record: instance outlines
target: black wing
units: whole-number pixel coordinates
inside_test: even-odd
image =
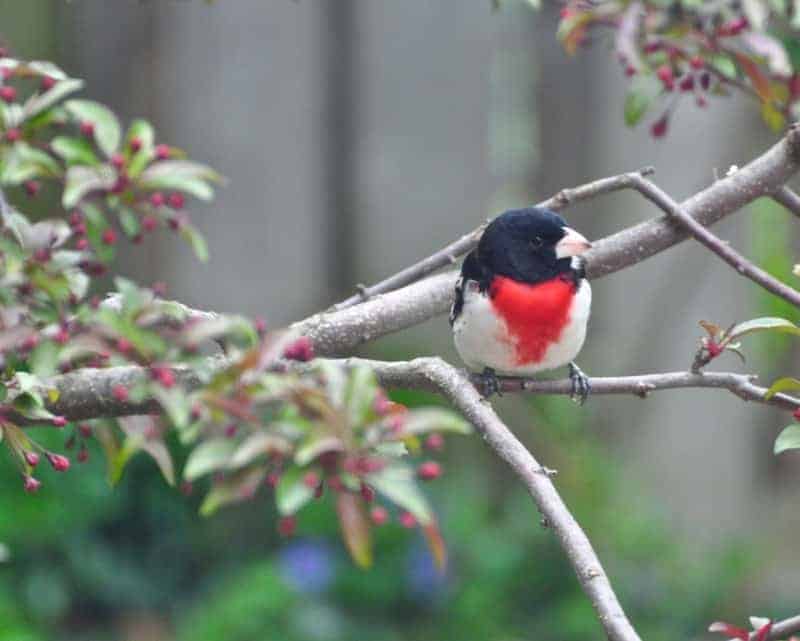
[[[470,280],[478,282],[482,291],[488,286],[486,276],[477,258],[476,251],[472,251],[466,257],[462,265],[460,277],[456,284],[454,301],[450,311],[449,320],[451,326],[459,316],[463,308],[464,300],[464,291],[467,281]]]

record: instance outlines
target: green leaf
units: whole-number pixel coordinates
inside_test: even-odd
[[[84,82],[79,79],[65,79],[57,82],[52,88],[45,92],[40,94],[33,94],[26,102],[23,107],[23,119],[27,120],[39,114],[67,96],[83,88]]]
[[[411,467],[399,463],[385,467],[382,471],[367,476],[369,484],[393,502],[413,515],[422,526],[429,525],[433,520],[433,514],[426,498],[419,488],[415,480],[415,473]]]
[[[310,463],[322,454],[328,452],[341,452],[345,449],[341,439],[335,436],[322,434],[322,435],[315,434],[307,439],[295,452],[294,460],[297,465],[303,466]]]
[[[153,128],[148,121],[137,119],[132,122],[126,137],[126,145],[130,149],[130,142],[135,138],[140,142],[141,146],[138,152],[132,153],[128,163],[127,169],[130,179],[136,179],[147,166],[155,158],[154,136],[155,136]]]
[[[141,189],[148,190],[171,189],[181,191],[194,196],[202,200],[210,200],[213,196],[213,190],[209,184],[211,182],[219,183],[223,181],[220,175],[208,166],[185,160],[163,160],[152,164],[139,176],[138,185]]]
[[[789,391],[800,390],[800,380],[792,377],[783,377],[774,382],[767,391],[764,398],[768,400],[777,394]]]
[[[69,209],[75,206],[88,194],[93,191],[110,189],[114,185],[116,178],[113,170],[105,165],[92,168],[81,165],[71,167],[67,170],[65,186],[62,198],[62,204],[65,209]]]
[[[143,451],[149,455],[156,463],[168,484],[175,486],[175,471],[171,455],[161,435],[155,417],[143,415],[118,418],[118,422],[121,429],[127,436],[125,443],[115,459],[119,458],[121,464],[112,476],[112,483],[116,483],[127,460],[136,452]]]
[[[224,438],[216,438],[201,443],[192,451],[187,460],[183,475],[185,480],[192,481],[207,474],[227,467],[236,449],[236,443],[230,439]]]
[[[726,337],[726,341],[733,341],[748,334],[765,331],[772,331],[800,335],[800,328],[790,321],[782,318],[774,317],[762,317],[740,323],[734,326]]]
[[[469,435],[472,431],[471,425],[458,415],[451,411],[439,408],[423,408],[409,411],[405,419],[400,437],[411,435],[424,434],[432,432],[448,432]]]
[[[709,61],[713,67],[725,77],[729,79],[735,79],[737,76],[737,68],[733,59],[729,56],[722,54],[715,54],[710,57]]]
[[[31,371],[36,375],[40,377],[48,377],[56,374],[59,360],[60,347],[53,340],[45,340],[40,343],[32,352],[29,360]]]
[[[117,336],[126,338],[141,355],[151,360],[163,355],[167,348],[165,340],[155,331],[137,325],[135,321],[119,314],[109,308],[102,308],[97,311],[96,320],[114,332]]]
[[[214,484],[202,503],[199,511],[202,516],[209,516],[222,506],[229,504],[246,500],[253,497],[266,475],[266,469],[262,466],[241,471]]]
[[[237,468],[248,465],[261,456],[267,456],[273,453],[278,453],[284,455],[291,451],[291,444],[285,439],[279,436],[260,430],[251,434],[240,443],[231,458],[229,468]]]
[[[638,123],[647,111],[660,91],[660,84],[651,76],[639,76],[631,84],[626,96],[624,106],[624,118],[627,126],[632,127]]]
[[[362,425],[368,416],[374,402],[378,388],[377,381],[373,371],[368,366],[360,365],[350,370],[345,393],[345,408],[350,427],[356,427]]]
[[[182,238],[188,242],[194,252],[197,259],[203,262],[207,262],[209,257],[207,245],[205,239],[199,231],[194,226],[189,223],[183,223],[180,228],[180,234]]]
[[[191,408],[190,403],[184,391],[176,387],[175,388],[167,389],[160,385],[153,385],[151,391],[153,396],[165,411],[170,420],[178,430],[185,430],[189,425],[189,421],[191,413]]]
[[[313,498],[314,490],[306,486],[303,478],[304,474],[304,470],[297,466],[292,466],[283,473],[276,488],[275,497],[278,511],[282,516],[286,516],[294,514]]]
[[[774,445],[774,454],[779,454],[785,451],[793,449],[800,449],[800,424],[793,424],[786,427],[777,438]]]
[[[51,146],[54,152],[58,155],[69,165],[84,165],[95,166],[100,164],[93,147],[85,138],[59,136],[52,139]]]
[[[336,505],[337,513],[344,541],[351,556],[358,566],[364,568],[370,567],[372,563],[372,547],[370,533],[370,524],[365,513],[362,500],[354,494],[347,492],[342,492],[337,495]]]
[[[118,213],[118,218],[123,231],[127,237],[132,238],[136,236],[140,231],[141,229],[139,217],[133,210],[124,206],[120,206]]]
[[[105,106],[97,102],[88,100],[70,100],[65,103],[65,107],[70,114],[80,122],[88,122],[94,125],[94,137],[99,147],[108,157],[119,149],[121,137],[121,128],[118,120],[112,111]]]

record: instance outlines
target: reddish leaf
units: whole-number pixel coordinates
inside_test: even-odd
[[[436,566],[439,571],[443,572],[446,566],[447,560],[447,555],[446,546],[436,521],[432,521],[421,528],[425,536]]]
[[[343,536],[346,546],[356,564],[363,568],[369,567],[372,563],[372,551],[370,533],[370,524],[359,497],[348,492],[338,493],[336,507]]]
[[[766,641],[767,638],[772,628],[772,622],[770,621],[758,629],[756,633],[755,640],[753,641]]]
[[[708,629],[711,632],[719,632],[730,638],[737,638],[743,641],[749,641],[749,631],[743,628],[737,627],[725,622],[713,622]]]
[[[771,87],[769,79],[752,59],[745,55],[739,52],[734,52],[737,62],[748,77],[754,89],[762,101],[766,102],[770,101],[772,96]]]

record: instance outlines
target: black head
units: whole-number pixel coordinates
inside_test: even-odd
[[[562,217],[547,209],[531,207],[506,212],[494,219],[487,227],[478,245],[474,259],[486,275],[502,275],[522,282],[535,283],[560,275],[575,272],[572,257],[580,255],[592,246],[585,238],[570,228]]]

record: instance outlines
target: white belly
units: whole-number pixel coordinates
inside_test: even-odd
[[[481,371],[486,367],[492,368],[498,373],[525,376],[563,366],[574,360],[584,344],[591,303],[591,286],[584,279],[576,293],[568,320],[558,340],[549,346],[540,362],[523,365],[517,365],[515,345],[504,322],[494,313],[489,297],[479,292],[476,283],[470,281],[464,285],[464,301],[461,313],[453,325],[455,346],[465,365],[473,371]]]

